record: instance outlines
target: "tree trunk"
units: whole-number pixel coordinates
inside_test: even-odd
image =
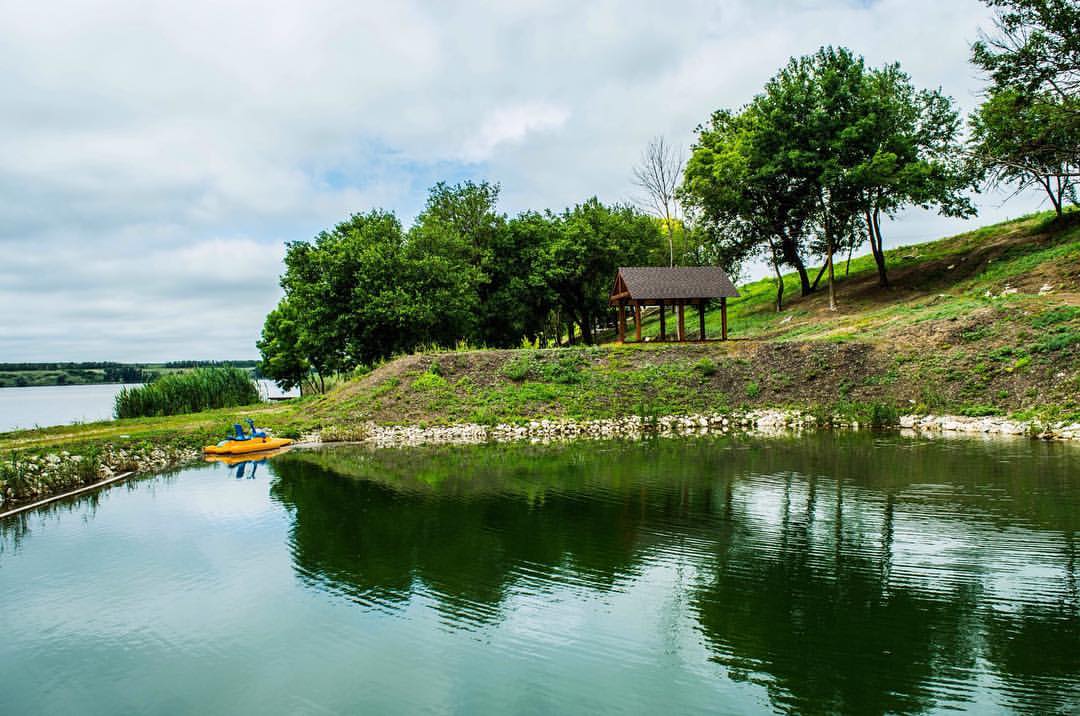
[[[834,246],[831,236],[828,241],[828,284],[829,306],[829,311],[836,311],[834,279]]]
[[[815,286],[810,285],[808,274],[804,263],[798,255],[795,253],[790,261],[796,269],[799,275],[802,295],[807,296],[815,290]]]
[[[817,275],[811,287],[811,291],[816,291],[818,285],[821,279],[824,275],[828,267],[828,262],[822,264],[822,266]]]
[[[1058,189],[1055,194],[1051,186],[1051,179],[1048,175],[1046,179],[1043,183],[1055,211],[1057,218],[1063,217],[1063,208],[1064,202],[1063,198],[1062,183],[1060,176],[1057,180]]]
[[[888,288],[890,284],[888,279],[880,226],[880,209],[875,209],[872,217],[867,211],[867,217],[870,222],[869,227],[871,235],[871,246],[878,272],[879,280],[879,285],[884,288]]]
[[[582,317],[580,324],[582,338],[582,342],[586,345],[591,345],[593,342],[593,333],[591,329],[591,322],[590,318],[587,314]]]
[[[665,216],[665,224],[667,231],[669,246],[669,267],[674,267],[673,237],[673,230],[671,224],[671,217],[667,213]]]
[[[779,264],[775,261],[773,261],[773,265],[777,278],[776,310],[778,313],[782,312],[784,288],[784,283],[782,275],[780,271]]]
[[[781,251],[785,262],[794,267],[798,273],[800,278],[801,292],[803,296],[809,295],[815,289],[810,284],[806,268],[804,263],[797,251],[793,242],[790,238],[781,236]]]

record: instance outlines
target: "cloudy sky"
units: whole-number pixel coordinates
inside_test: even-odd
[[[810,53],[823,44],[847,45],[875,65],[898,59],[919,86],[942,87],[966,110],[976,103],[980,80],[967,61],[969,44],[990,21],[979,0],[797,0],[432,2],[349,0],[342,2],[158,2],[120,0],[23,2],[0,0],[0,360],[148,360],[252,357],[264,314],[276,303],[284,241],[306,239],[351,213],[378,206],[393,209],[408,223],[422,205],[427,188],[437,180],[486,179],[501,182],[504,211],[563,207],[595,194],[606,202],[633,199],[630,170],[654,134],[688,147],[695,127],[716,108],[741,106],[792,55]],[[893,243],[912,243],[962,229],[966,224],[912,211],[887,229]],[[1037,196],[1008,202],[995,195],[982,197],[980,224],[1032,210]]]

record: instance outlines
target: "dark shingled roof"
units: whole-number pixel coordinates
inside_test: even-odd
[[[724,270],[718,267],[623,267],[618,269],[613,296],[619,292],[620,280],[630,295],[630,300],[657,300],[734,297],[738,297],[739,293]]]

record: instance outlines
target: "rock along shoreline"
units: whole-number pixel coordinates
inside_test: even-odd
[[[541,443],[574,440],[631,439],[647,436],[673,437],[715,434],[782,435],[826,428],[855,430],[872,427],[836,414],[822,423],[820,417],[806,411],[766,409],[734,413],[660,417],[636,416],[584,421],[560,420],[537,420],[526,423],[488,425],[467,423],[444,426],[385,426],[370,422],[341,427],[329,427],[301,437],[300,445],[313,445],[349,442],[377,448],[396,448],[427,445],[525,441]],[[62,452],[22,457],[10,465],[20,481],[17,491],[10,478],[0,486],[0,508],[5,508],[111,478],[122,471],[138,474],[171,469],[200,460],[199,449],[170,447],[124,449],[107,445],[93,457],[93,465],[87,464],[88,457]],[[951,435],[1020,436],[1045,440],[1080,440],[1080,423],[1043,424],[1033,421],[1016,421],[997,417],[927,416],[907,415],[899,418],[900,434],[942,436]]]

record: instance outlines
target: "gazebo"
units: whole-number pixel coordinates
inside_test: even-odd
[[[677,342],[688,341],[685,325],[685,306],[697,306],[699,329],[696,341],[705,341],[705,307],[710,300],[719,299],[721,310],[721,340],[727,340],[727,298],[739,297],[739,293],[724,270],[718,267],[624,267],[618,269],[610,297],[610,304],[618,308],[618,339],[620,343],[626,341],[627,310],[632,306],[636,341],[641,342],[642,309],[651,306],[659,306],[660,331],[659,340],[667,341],[666,310],[670,306],[677,315]]]

